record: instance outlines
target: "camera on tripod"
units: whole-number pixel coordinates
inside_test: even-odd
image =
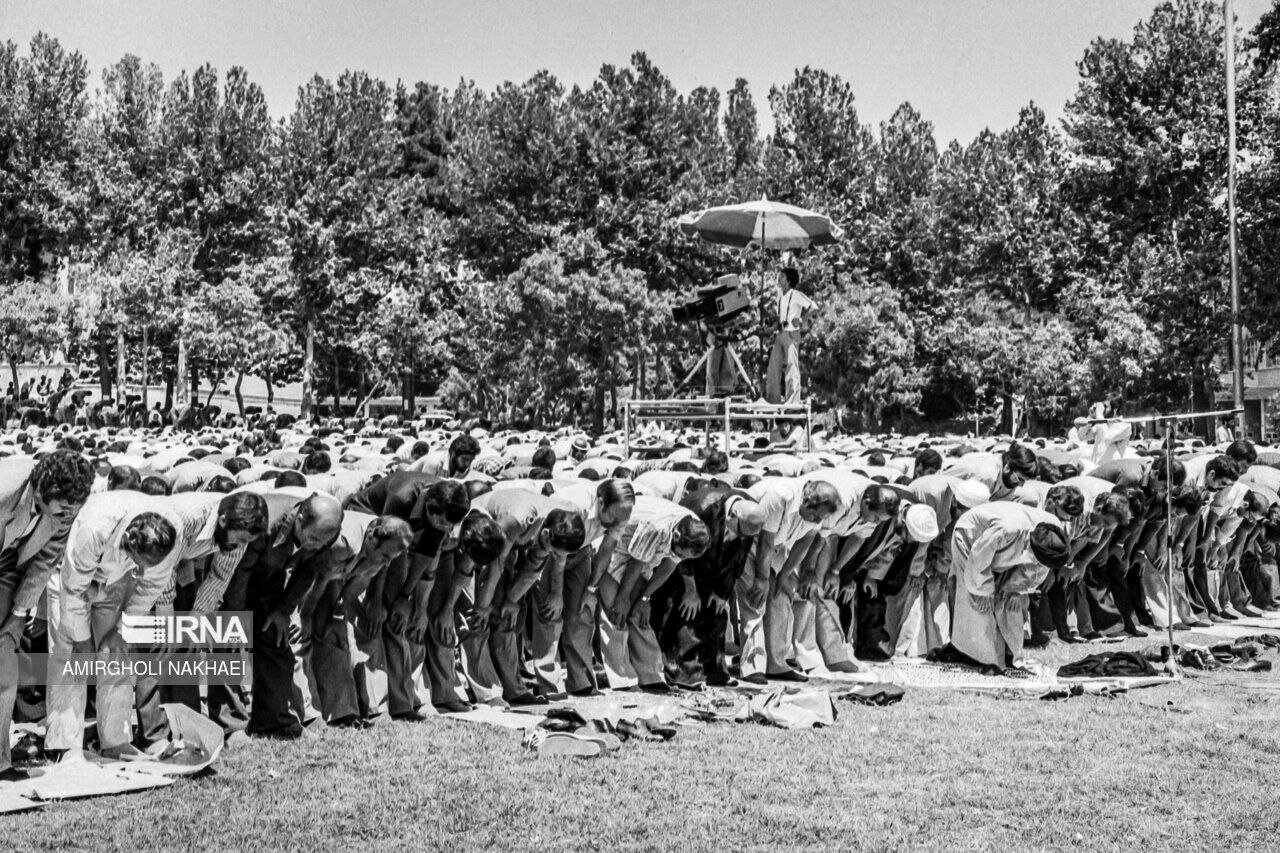
[[[695,297],[672,307],[672,316],[675,321],[683,323],[701,323],[706,325],[709,332],[719,338],[727,340],[739,340],[746,336],[751,323],[751,302],[737,274],[728,274],[718,277],[712,284],[697,289]]]

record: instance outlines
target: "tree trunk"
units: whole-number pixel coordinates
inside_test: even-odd
[[[141,393],[142,405],[144,412],[144,424],[148,415],[149,405],[149,394],[148,353],[149,331],[148,326],[144,323],[142,327],[141,372],[142,391]]]
[[[379,381],[372,386],[367,393],[359,403],[355,411],[355,417],[361,417],[366,407],[373,397],[380,393],[385,383],[383,381]]]
[[[1014,416],[1012,395],[1007,393],[1001,393],[1001,422],[1000,433],[1012,436],[1016,425],[1013,422]]]
[[[21,395],[21,383],[19,377],[17,358],[16,354],[10,353],[9,358],[9,362],[14,390],[15,400],[20,399]]]
[[[1211,371],[1201,366],[1197,366],[1192,369],[1192,411],[1210,411],[1216,408],[1215,402],[1214,385],[1211,375]],[[1213,418],[1203,418],[1194,420],[1193,430],[1208,443],[1212,443],[1215,436],[1215,424]]]
[[[336,352],[333,355],[332,393],[334,406],[332,417],[342,418],[340,378],[340,367]]]
[[[305,421],[314,421],[315,414],[314,409],[315,358],[314,351],[316,329],[313,321],[308,321],[305,334],[304,355],[301,400],[300,406],[301,412],[301,419]],[[269,403],[273,396],[270,391],[270,383],[268,383],[269,392],[268,397]]]
[[[97,337],[97,347],[100,396],[105,399],[111,396],[112,387],[110,365],[110,353],[106,335],[99,333]]]
[[[185,336],[180,333],[177,337],[176,345],[177,349],[177,356],[175,382],[175,393],[176,403],[179,407],[199,392],[193,384],[188,391],[187,367],[188,357]]]
[[[234,387],[235,397],[238,409],[239,417],[244,418],[245,414],[245,410],[242,393],[242,384],[245,374],[243,370],[238,372],[236,383]]]
[[[603,424],[606,390],[602,382],[597,381],[594,390],[593,408],[592,417],[593,429],[598,434],[603,432]]]
[[[267,405],[272,405],[274,401],[274,388],[272,380],[273,376],[271,370],[269,369],[265,371],[264,381],[266,388]]]
[[[116,342],[116,353],[117,357],[115,381],[117,400],[122,412],[127,403],[126,346],[123,325],[117,327]]]

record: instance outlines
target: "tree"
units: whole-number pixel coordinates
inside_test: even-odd
[[[235,393],[239,414],[243,417],[245,413],[242,392],[243,377],[256,366],[284,352],[288,345],[287,335],[266,322],[259,299],[252,286],[244,280],[228,279],[218,285],[199,288],[182,313],[182,327],[194,362],[205,366],[211,386],[206,404],[211,400],[222,378],[231,373],[236,374]]]
[[[48,281],[37,282],[28,280],[10,286],[0,302],[0,344],[9,363],[15,392],[20,388],[18,364],[33,358],[41,353],[63,345],[68,336],[68,313],[71,301],[59,293],[56,286]]]
[[[65,50],[57,40],[41,32],[31,40],[28,56],[20,56],[14,42],[0,43],[0,288],[23,278],[42,276],[54,258],[64,255],[72,240],[83,228],[84,214],[80,128],[87,111],[86,87],[87,67],[81,54]]]
[[[915,410],[919,403],[923,377],[916,366],[915,333],[911,316],[904,310],[900,296],[888,286],[858,284],[846,280],[820,294],[817,300],[821,308],[813,325],[813,337],[818,343],[810,371],[812,388],[821,400],[852,410],[864,429],[877,430],[883,423],[886,412],[895,410],[902,415]]]

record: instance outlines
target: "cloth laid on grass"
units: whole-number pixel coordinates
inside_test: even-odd
[[[1077,678],[1084,677],[1097,678],[1154,676],[1158,673],[1148,660],[1141,655],[1131,652],[1105,652],[1091,655],[1059,667],[1057,675],[1063,678]]]
[[[18,795],[0,793],[0,814],[12,813],[32,810],[43,807],[44,803]]]
[[[122,761],[106,759],[90,751],[85,752],[83,759],[28,767],[29,779],[0,783],[0,801],[22,805],[13,798],[25,798],[39,801],[60,800],[132,792],[170,785],[176,777],[196,774],[210,767],[219,758],[223,745],[223,733],[220,726],[197,712],[181,704],[164,704],[163,708],[169,720],[171,743],[178,748],[171,757],[163,760]],[[27,725],[19,732],[24,737],[44,733]]]

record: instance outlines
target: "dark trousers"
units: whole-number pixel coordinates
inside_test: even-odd
[[[269,574],[253,572],[248,581],[247,600],[253,613],[252,686],[252,704],[246,731],[252,735],[286,738],[300,737],[302,733],[301,715],[294,709],[294,690],[293,677],[296,661],[294,652],[287,638],[265,631],[266,618],[282,602],[286,578],[283,570]]]
[[[879,581],[874,596],[865,591],[863,583],[859,580],[856,596],[855,653],[858,658],[864,660],[889,660],[893,654],[892,640],[888,632],[886,624],[888,597],[899,594],[909,579],[910,569],[919,547],[919,543],[907,542],[896,553],[885,576]]]
[[[678,573],[673,573],[653,597],[651,604],[651,621],[663,652],[666,673],[674,682],[682,684],[696,684],[710,677],[721,679],[729,677],[725,663],[725,639],[728,628],[728,614],[719,612],[710,601],[716,589],[732,589],[737,580],[737,573],[709,575],[710,567],[699,560],[694,567],[694,580],[700,603],[699,612],[690,620],[679,610],[685,589],[685,579]]]

